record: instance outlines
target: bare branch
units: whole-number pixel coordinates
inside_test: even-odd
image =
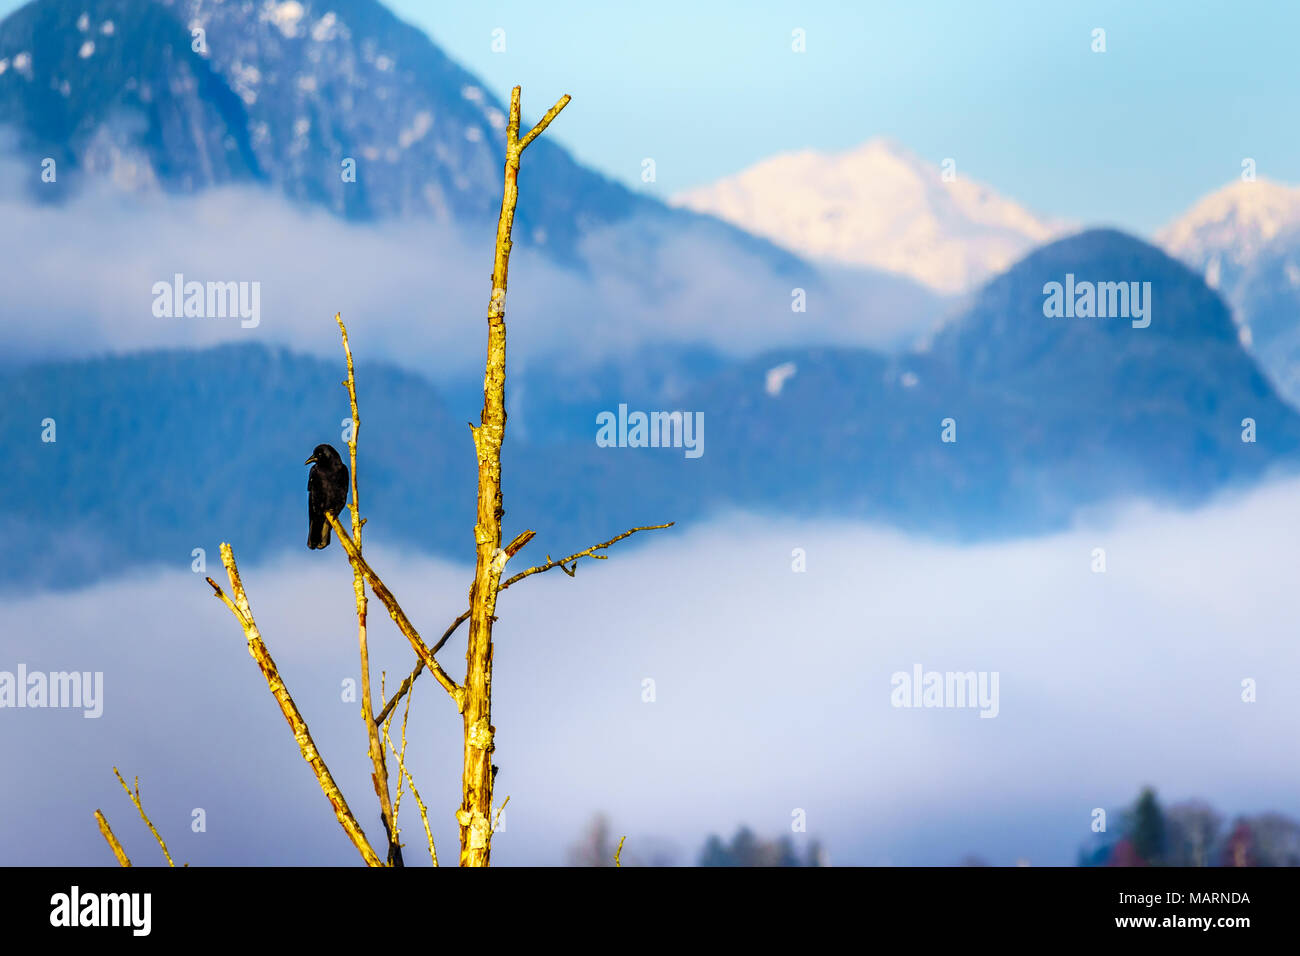
[[[424,663],[422,658],[418,658],[412,673],[403,680],[392,698],[389,698],[375,719],[381,723],[390,718],[394,707],[409,690],[417,677],[424,669]]]
[[[413,797],[416,801],[426,834],[427,843],[433,866],[437,867],[438,863],[435,845],[428,820],[427,809],[419,793],[412,776],[406,767],[404,758],[406,747],[406,727],[410,706],[410,697],[408,696],[403,720],[402,733],[402,745],[400,753],[395,749],[390,737],[386,736],[388,744],[398,758],[399,766],[399,779],[404,775]],[[399,781],[398,801],[400,802],[401,789]]]
[[[350,561],[365,577],[375,594],[386,607],[391,617],[426,666],[433,672],[435,677],[461,709],[463,702],[463,690],[446,673],[434,658],[432,652],[411,623],[391,592],[360,554],[354,545],[344,533],[336,517],[326,511],[326,517],[335,531]],[[383,713],[386,717],[387,707]]]
[[[122,787],[134,804],[142,819],[146,824],[160,846],[169,865],[174,868],[174,862],[160,834],[143,809],[139,793],[138,777],[135,778],[135,789],[133,793],[116,767],[114,767],[113,771]]]
[[[120,866],[125,868],[133,866],[101,811],[97,809],[94,814],[100,830],[113,852]]]
[[[527,569],[511,577],[501,585],[501,591],[526,577],[559,567],[572,578],[576,571],[566,566],[571,563],[576,567],[577,560],[584,557],[599,559],[608,559],[605,555],[594,554],[594,552],[605,549],[619,541],[641,531],[666,529],[673,526],[676,522],[670,522],[665,524],[633,528],[609,540],[558,560],[548,560],[545,564]]]
[[[519,148],[521,152],[542,132],[571,100],[571,96],[567,94],[562,97],[524,137],[519,143]]]
[[[274,661],[261,638],[250,608],[230,545],[222,542],[220,550],[234,596],[233,601],[210,577],[206,579],[213,588],[216,595],[232,612],[244,631],[249,652],[257,663],[291,730],[303,756],[311,766],[321,788],[335,812],[337,819],[368,865],[381,867],[383,863],[371,846],[317,749],[308,727],[280,675]]]
[[[398,829],[400,810],[400,802],[403,788],[402,777],[399,771],[398,777],[399,781],[394,799],[394,815],[393,820],[394,828]],[[381,729],[381,735],[384,742],[386,752],[391,746],[390,728],[391,720],[391,715],[387,720],[376,720]],[[380,683],[381,697],[386,697],[386,672],[381,669],[381,679]]]
[[[537,532],[530,530],[525,530],[519,534],[508,544],[504,550],[507,559],[512,557],[532,540],[535,536]]]
[[[362,716],[367,729],[368,753],[372,763],[372,782],[378,799],[388,841],[387,863],[391,866],[402,864],[391,801],[385,749],[382,744],[377,723],[374,717],[370,676],[367,631],[367,604],[364,575],[354,566],[354,595],[358,624],[358,635],[362,692]],[[365,522],[360,516],[357,458],[357,449],[361,425],[357,400],[353,359],[346,329],[340,313],[336,313],[336,321],[339,327],[346,358],[347,378],[342,384],[348,390],[353,427],[348,444],[350,456],[352,541],[359,554],[362,546],[362,528]]]
[[[474,535],[476,550],[474,581],[470,591],[470,611],[463,696],[461,703],[464,741],[461,806],[456,815],[460,828],[460,866],[488,866],[490,862],[492,795],[495,768],[492,763],[495,730],[491,722],[492,630],[501,574],[511,554],[501,549],[501,519],[504,513],[501,483],[501,450],[506,428],[505,389],[506,363],[506,300],[513,225],[518,198],[518,178],[521,153],[549,124],[570,99],[565,95],[522,140],[520,140],[521,90],[517,85],[512,91],[507,126],[502,198],[497,227],[487,320],[488,335],[483,384],[484,400],[478,428],[471,425],[478,473]],[[521,547],[524,542],[518,539],[511,545]]]
[[[607,541],[557,561],[548,560],[547,564],[524,571],[503,582],[498,590],[504,590],[525,577],[558,567],[571,577],[575,576],[575,571],[565,566],[583,557],[606,559],[606,555],[597,555],[592,552],[607,548],[618,541],[640,531],[664,529],[673,526],[674,522],[661,525],[637,527],[629,530]],[[409,690],[424,668],[423,659],[417,661],[410,675],[404,679],[392,698],[388,700],[377,719],[382,721]],[[435,655],[463,622],[469,619],[471,611],[467,610],[454,620],[431,651]],[[527,531],[520,534],[505,550],[510,555],[514,554],[534,537],[534,532]]]
[[[404,679],[392,698],[388,700],[377,719],[381,722],[388,716],[403,696],[407,694],[414,682],[423,671],[425,666],[422,658],[418,658],[416,663],[410,675]],[[469,618],[468,610],[455,619],[445,631],[440,639],[430,650],[431,654],[436,655],[459,626]]]
[[[507,796],[501,805],[497,810],[493,824],[492,832],[495,833],[500,826],[501,817],[509,801],[510,797],[508,794]]]

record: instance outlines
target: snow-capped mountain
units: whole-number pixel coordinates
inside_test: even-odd
[[[674,204],[719,217],[810,258],[886,270],[906,275],[947,294],[967,291],[991,275],[1002,272],[1032,248],[1063,232],[1065,224],[1042,219],[957,170],[947,182],[940,167],[919,158],[887,139],[876,138],[851,151],[835,154],[805,151],[782,154],[763,161],[721,181],[678,194]]]
[[[1300,188],[1260,178],[1253,181],[1237,181],[1201,199],[1185,213],[1157,233],[1157,243],[1168,252],[1204,274],[1209,285],[1232,297],[1243,276],[1263,249],[1277,238],[1300,225]]]
[[[25,164],[57,160],[57,182],[33,180],[32,196],[44,201],[66,198],[93,180],[131,192],[193,193],[228,184],[263,185],[296,202],[323,207],[349,220],[424,219],[491,230],[498,210],[507,107],[417,28],[402,21],[377,0],[35,0],[0,21],[0,127]],[[721,255],[755,256],[771,269],[808,271],[796,256],[717,220],[670,208],[581,166],[551,138],[542,137],[529,148],[528,175],[521,176],[515,240],[577,265],[582,241],[596,231],[637,221],[638,232],[675,237],[692,230]],[[524,99],[524,124],[534,122],[562,91],[534,91]]]
[[[1219,291],[1230,306],[1243,343],[1251,350],[1276,387],[1294,405],[1300,406],[1300,188],[1264,179],[1235,182],[1207,196],[1157,234],[1157,240],[1165,250],[1204,276],[1207,284]]]
[[[127,188],[187,193],[226,183],[253,182],[268,185],[294,200],[320,205],[352,220],[410,216],[448,221],[494,220],[498,201],[505,109],[474,76],[453,62],[418,29],[399,20],[377,0],[37,0],[0,22],[0,123],[15,128],[24,153],[59,160],[59,183],[72,189],[88,172]],[[529,151],[531,178],[521,178],[519,240],[569,249],[584,230],[648,210],[651,202],[577,165],[562,148],[543,138]],[[525,123],[551,104],[537,99],[525,103]]]

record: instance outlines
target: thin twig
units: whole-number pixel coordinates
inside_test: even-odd
[[[394,837],[400,837],[400,806],[404,783],[403,771],[405,748],[405,741],[403,737],[403,746],[399,756],[398,783],[393,803],[393,813],[392,818]],[[392,718],[391,714],[387,719],[379,722],[382,732],[382,738],[387,750],[393,747],[391,740],[390,727]],[[386,673],[381,670],[381,696],[386,696]],[[405,730],[405,721],[403,727],[403,735]],[[409,705],[406,711],[409,715]]]
[[[614,865],[619,868],[621,868],[621,854],[626,836],[626,834],[620,838],[618,847],[617,847],[614,859]]]
[[[390,737],[386,737],[389,747],[399,759],[399,774],[404,775],[408,786],[419,810],[423,826],[426,833],[427,843],[433,866],[438,867],[438,860],[434,841],[428,819],[427,808],[420,795],[410,771],[406,768],[404,758],[406,746],[406,721],[409,716],[410,700],[408,696],[404,715],[402,733],[402,748],[400,752],[395,749]],[[400,799],[400,784],[399,786],[399,801]]]
[[[405,770],[407,783],[416,802],[426,834],[427,846],[430,853],[432,864],[435,868],[439,865],[434,840],[429,823],[427,807],[417,789],[409,770]]]
[[[113,771],[122,787],[134,804],[142,819],[146,824],[160,846],[168,862],[169,866],[174,867],[174,862],[160,834],[143,809],[139,793],[138,775],[135,779],[135,787],[134,794],[115,766]]]
[[[120,866],[125,868],[133,866],[110,827],[102,812],[97,809],[94,814],[100,830],[113,852]]]
[[[642,531],[666,529],[673,526],[676,522],[670,522],[665,524],[633,528],[609,540],[558,560],[548,560],[545,564],[527,569],[512,576],[501,585],[501,591],[526,577],[559,567],[572,578],[576,572],[576,561],[584,556],[604,560],[607,556],[594,554],[594,552],[608,548],[613,544],[638,532]],[[574,565],[573,569],[565,566],[571,563]]]
[[[496,831],[500,826],[501,817],[510,799],[510,795],[507,796],[501,805],[497,810],[494,820],[492,831],[494,835]]]
[[[443,647],[458,627],[469,618],[469,612],[468,610],[457,617],[453,623],[446,629],[441,637],[430,651],[435,654]]]
[[[223,542],[220,547],[223,564],[226,569],[234,596],[233,601],[209,576],[206,580],[213,588],[216,597],[222,601],[237,619],[245,633],[249,653],[256,661],[292,732],[302,754],[312,768],[344,831],[370,866],[382,866],[383,862],[374,851],[317,749],[308,727],[280,675],[274,661],[262,640],[250,608],[230,545]]]

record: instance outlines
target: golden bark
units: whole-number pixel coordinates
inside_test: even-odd
[[[353,566],[366,578],[375,594],[385,606],[389,614],[424,664],[428,666],[443,687],[457,704],[458,709],[462,706],[463,690],[450,678],[433,657],[433,653],[425,643],[388,588],[359,553],[353,543],[342,531],[342,527],[334,516],[327,512],[326,516]],[[385,708],[380,720],[387,718],[390,708]]]
[[[131,867],[132,864],[101,811],[97,809],[94,814],[102,835],[108,843],[121,867]]]
[[[494,735],[491,719],[492,631],[498,594],[522,579],[557,567],[572,577],[580,558],[605,559],[598,552],[637,532],[670,527],[672,523],[633,528],[605,542],[528,569],[501,581],[508,561],[534,537],[534,531],[523,531],[502,548],[501,452],[506,422],[504,385],[506,354],[505,302],[521,154],[571,100],[564,95],[524,137],[520,137],[520,88],[513,88],[507,134],[502,202],[497,231],[488,318],[488,342],[484,379],[484,402],[479,426],[471,426],[478,468],[475,532],[476,559],[468,609],[449,626],[432,649],[425,643],[395,598],[362,555],[356,444],[360,427],[353,360],[342,316],[336,314],[347,362],[347,380],[353,427],[349,445],[351,469],[351,534],[345,532],[336,514],[325,515],[352,565],[363,685],[362,714],[367,727],[372,773],[389,844],[388,865],[401,858],[397,814],[405,781],[418,805],[434,865],[438,860],[425,805],[405,764],[406,726],[412,684],[424,668],[431,671],[462,713],[464,737],[462,800],[458,813],[461,866],[488,866],[493,833]],[[211,578],[206,579],[243,628],[249,647],[341,825],[369,866],[385,865],[368,841],[325,764],[258,631],[229,544],[220,545],[234,598],[228,597]],[[373,711],[369,670],[366,584],[385,608],[416,654],[416,666],[376,717]],[[465,620],[470,621],[464,684],[458,686],[433,657]],[[394,708],[403,695],[407,701],[400,752],[394,746],[388,731]],[[392,802],[386,760],[390,749],[398,761],[397,800]],[[124,865],[130,865],[98,810],[101,829]]]
[[[143,809],[139,793],[138,776],[134,782],[135,788],[133,792],[115,766],[113,771],[122,787],[132,801],[140,815],[160,846],[169,866],[174,867],[174,862],[163,839],[154,825]]]
[[[387,864],[391,866],[402,864],[391,800],[385,750],[373,712],[367,633],[367,603],[364,574],[354,565],[353,584],[357,617],[362,691],[362,714],[368,737],[368,754],[372,763],[372,781],[379,803],[388,841]],[[348,444],[350,458],[351,500],[350,504],[352,541],[359,556],[362,546],[362,527],[365,522],[360,516],[357,465],[357,448],[361,426],[356,391],[353,359],[346,329],[340,314],[335,313],[346,358],[347,378],[342,384],[348,389],[353,427]]]
[[[403,779],[407,783],[419,810],[426,837],[432,864],[436,868],[438,864],[436,849],[428,819],[427,807],[419,792],[412,775],[406,766],[405,757],[407,745],[407,737],[406,733],[411,701],[408,696],[401,729],[401,747],[400,751],[395,748],[390,737],[388,724],[384,723],[384,735],[389,747],[398,758],[398,787],[394,805],[394,819],[396,823],[400,808]],[[381,694],[384,687],[381,680]]]
[[[280,675],[274,661],[262,640],[250,608],[230,545],[222,542],[220,550],[234,596],[233,601],[210,577],[206,579],[214,590],[215,596],[223,602],[236,618],[245,634],[249,652],[258,665],[291,730],[304,758],[310,765],[339,822],[368,865],[383,866],[383,862],[374,851],[317,749],[308,727]]]
[[[484,381],[484,403],[479,427],[471,427],[478,463],[477,517],[475,526],[476,560],[474,581],[470,594],[469,632],[463,709],[464,742],[463,801],[456,817],[460,826],[461,866],[488,866],[490,859],[494,734],[491,722],[492,630],[500,577],[509,556],[501,547],[501,519],[504,513],[501,491],[501,453],[506,421],[504,390],[506,361],[505,303],[513,222],[518,197],[517,180],[522,152],[571,100],[568,94],[561,98],[526,136],[520,139],[520,86],[512,89],[505,158],[503,194],[497,230],[488,317],[488,341]]]

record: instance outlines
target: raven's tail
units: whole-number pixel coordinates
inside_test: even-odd
[[[322,520],[309,526],[308,545],[309,549],[323,549],[329,546],[331,539],[331,527],[328,522]]]

